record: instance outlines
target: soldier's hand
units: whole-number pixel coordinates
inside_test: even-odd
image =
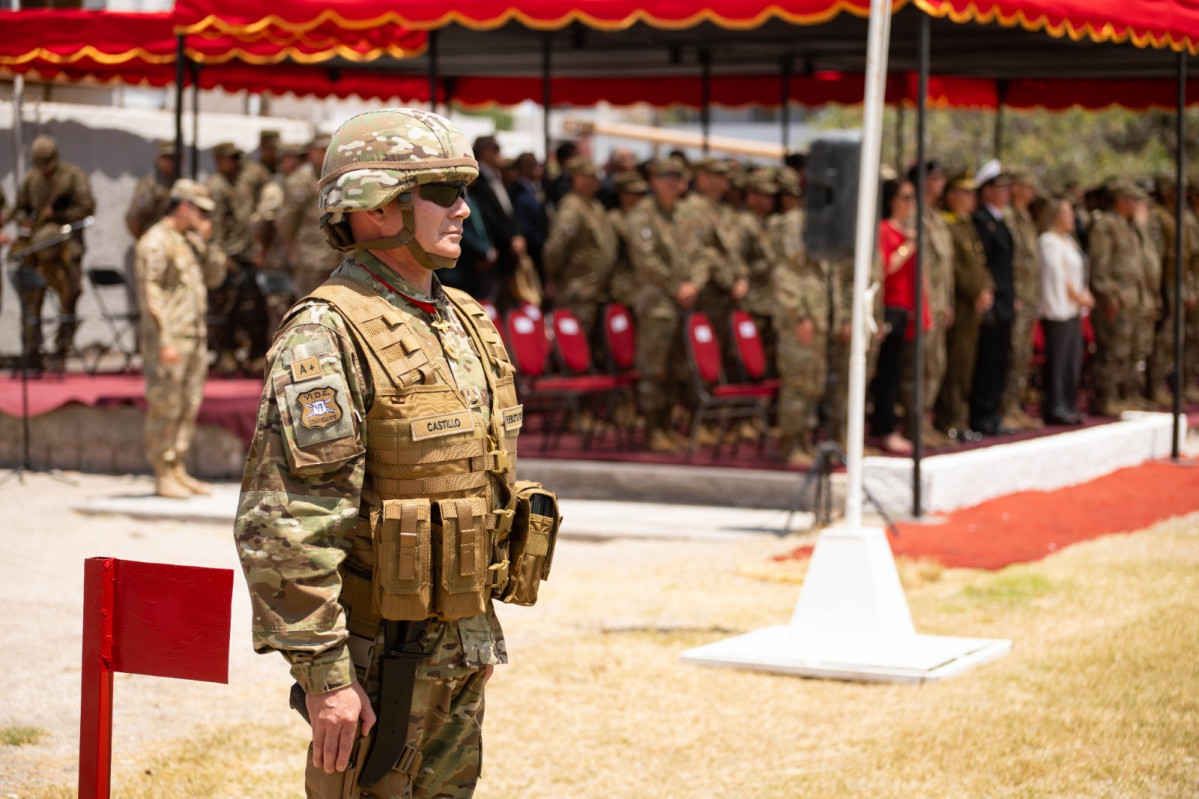
[[[1104,316],[1107,321],[1114,321],[1119,316],[1120,308],[1120,304],[1118,300],[1112,297],[1105,305],[1104,310]]]
[[[522,236],[518,235],[511,238],[511,248],[514,254],[519,257],[525,254],[527,250],[527,246],[525,238]]]
[[[947,308],[942,311],[941,325],[945,330],[953,326],[954,320],[954,312],[953,308]]]
[[[814,321],[809,318],[797,323],[796,328],[796,332],[799,342],[805,346],[809,346],[813,343],[815,331]]]
[[[992,306],[994,299],[993,292],[989,289],[981,292],[978,296],[975,303],[975,309],[977,313],[985,313]]]
[[[12,240],[11,236],[1,231],[0,232],[0,247],[8,245]]]
[[[195,222],[195,229],[206,243],[211,240],[212,232],[212,220],[206,217],[202,217]]]
[[[51,221],[55,214],[52,205],[48,205],[39,212],[38,217],[39,221]]]
[[[306,697],[306,704],[312,724],[313,746],[313,766],[331,775],[335,771],[343,772],[347,767],[355,739],[358,723],[360,719],[362,735],[366,735],[374,725],[376,716],[364,691],[356,681],[348,686],[323,694],[311,694]]]
[[[175,365],[179,360],[179,351],[172,345],[162,345],[159,350],[159,358],[162,363],[166,365]]]
[[[732,289],[732,296],[734,300],[740,300],[745,297],[748,291],[748,281],[744,279],[739,279],[734,282]]]
[[[694,303],[698,296],[699,290],[697,285],[691,282],[682,282],[679,286],[676,296],[676,300],[679,306],[683,308],[690,308]]]

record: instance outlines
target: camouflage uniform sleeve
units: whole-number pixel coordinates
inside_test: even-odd
[[[32,208],[31,185],[34,173],[26,172],[18,188],[15,199],[13,219],[17,224],[22,225],[31,221],[36,213],[42,209]]]
[[[672,299],[677,295],[682,279],[675,271],[672,265],[662,258],[657,248],[653,228],[653,222],[645,208],[638,207],[629,212],[626,223],[626,240],[628,244],[628,253],[638,283],[647,282],[653,285]]]
[[[225,279],[227,271],[227,261],[225,253],[213,237],[206,243],[198,233],[191,231],[186,235],[197,257],[203,274],[206,287],[210,290],[218,289]]]
[[[93,214],[95,210],[95,202],[88,177],[81,169],[73,168],[69,176],[69,184],[66,195],[68,200],[62,209],[55,208],[55,220],[67,223],[77,222]]]
[[[147,178],[143,177],[136,185],[125,216],[126,227],[134,238],[140,238],[149,228],[148,220],[153,211],[154,196]]]
[[[326,305],[313,301],[291,319],[272,347],[254,438],[248,456],[234,530],[235,539],[251,597],[253,642],[256,651],[278,650],[289,661],[293,678],[309,693],[325,693],[351,684],[356,680],[346,644],[345,612],[338,600],[342,586],[339,571],[355,527],[365,471],[365,433],[366,391],[358,358],[342,319]]]
[[[1111,225],[1107,217],[1101,216],[1096,219],[1088,236],[1088,258],[1090,270],[1090,286],[1097,300],[1107,305],[1111,298],[1118,295],[1118,286],[1114,285],[1112,266],[1113,246]]]
[[[153,326],[155,335],[159,337],[160,344],[169,343],[160,337],[168,328],[162,324],[163,300],[162,281],[169,264],[169,256],[166,245],[161,236],[148,233],[139,240],[135,248],[134,277],[136,295],[142,326]]]
[[[542,250],[542,260],[548,277],[553,280],[559,277],[569,260],[569,255],[576,237],[585,229],[586,222],[582,217],[578,204],[564,200],[560,205],[558,213],[553,220],[549,234]]]

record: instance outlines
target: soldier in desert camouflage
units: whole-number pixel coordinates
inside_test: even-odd
[[[509,358],[484,309],[463,292],[443,287],[435,271],[455,266],[468,209],[464,188],[479,172],[466,139],[447,119],[418,109],[387,109],[352,117],[334,134],[324,160],[318,198],[330,243],[349,254],[332,276],[286,316],[269,355],[264,394],[243,480],[234,533],[253,603],[253,642],[258,651],[279,651],[291,665],[294,704],[313,724],[305,782],[309,797],[469,797],[480,773],[484,686],[495,664],[507,662],[506,647],[491,597],[514,601],[508,587],[525,572],[508,546],[522,524],[510,509],[523,488],[515,479],[516,441],[522,422]]]
[[[208,365],[206,321],[206,291],[220,284],[225,274],[225,254],[211,241],[212,231],[208,215],[216,208],[205,186],[182,178],[171,187],[167,214],[141,237],[136,246],[134,272],[139,314],[139,336],[146,386],[147,405],[145,435],[147,457],[155,473],[157,496],[181,498],[210,493],[207,487],[187,473],[185,463],[192,442]]]

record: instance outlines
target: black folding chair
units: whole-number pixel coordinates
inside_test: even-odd
[[[110,353],[117,352],[123,356],[123,363],[120,371],[130,371],[138,354],[137,326],[139,315],[131,287],[123,272],[110,268],[93,268],[85,270],[88,280],[93,289],[101,315],[109,332],[109,340],[100,344],[89,372],[93,376],[98,372],[102,359]],[[118,300],[123,310],[116,310]]]

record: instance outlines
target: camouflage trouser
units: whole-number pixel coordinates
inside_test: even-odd
[[[201,404],[207,369],[208,354],[205,340],[198,338],[184,338],[173,342],[180,358],[172,365],[161,363],[157,343],[148,343],[142,346],[147,406],[145,428],[145,443],[147,458],[152,465],[163,463],[184,463],[194,437],[198,412]]]
[[[980,316],[963,303],[959,303],[955,309],[954,325],[947,332],[946,346],[947,362],[946,369],[935,405],[935,426],[944,433],[950,430],[963,431],[968,428],[970,407],[969,400],[977,352],[980,323]]]
[[[1135,385],[1134,337],[1136,333],[1136,320],[1130,313],[1123,311],[1113,320],[1109,320],[1102,309],[1092,316],[1095,335],[1096,352],[1091,364],[1094,387],[1094,408],[1101,410],[1107,405],[1129,396]]]
[[[807,345],[800,343],[793,329],[780,331],[777,352],[777,365],[781,382],[778,398],[778,425],[780,433],[784,436],[796,437],[806,444],[810,442],[810,432],[818,425],[817,411],[818,405],[825,391],[826,377],[826,337],[822,332],[815,335],[811,344]]]
[[[1021,310],[1017,312],[1013,324],[1008,377],[1001,410],[1003,416],[1024,408],[1024,400],[1028,385],[1033,353],[1033,334],[1037,320],[1035,303],[1022,303]]]
[[[1184,324],[1184,372],[1185,378],[1182,384],[1185,388],[1191,385],[1199,373],[1199,307],[1185,311]]]
[[[421,751],[421,763],[413,779],[394,768],[366,790],[356,785],[357,771],[353,769],[331,775],[313,768],[311,743],[308,750],[305,780],[308,799],[435,799],[467,799],[472,796],[481,772],[485,671],[447,666],[435,659],[423,661],[418,667],[408,730],[409,742]],[[376,657],[364,686],[374,706],[378,707],[380,688],[378,684],[380,657]],[[443,630],[456,628],[437,625]]]
[[[947,332],[938,322],[925,334],[925,371],[926,377],[924,401],[926,413],[932,413],[935,403],[946,373],[947,365]]]
[[[56,295],[61,319],[56,329],[54,352],[60,359],[64,359],[70,351],[78,323],[75,317],[77,304],[82,292],[82,250],[65,246],[44,250],[36,261],[36,270],[44,279],[46,287],[23,290],[20,297],[23,325],[23,345],[32,366],[40,365],[42,342],[42,308],[47,287]],[[53,252],[57,257],[43,256],[48,252]]]
[[[636,367],[639,375],[637,390],[640,408],[650,424],[665,423],[665,418],[679,397],[679,393],[676,389],[679,369],[686,367],[686,358],[682,344],[682,316],[656,305],[650,312],[638,314]]]

